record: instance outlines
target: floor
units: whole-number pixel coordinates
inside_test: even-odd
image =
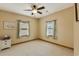
[[[0,51],[0,56],[72,56],[74,54],[72,49],[67,48],[53,44],[39,40],[36,40],[32,41],[25,43],[20,44],[12,46],[10,49],[5,49],[7,50]]]

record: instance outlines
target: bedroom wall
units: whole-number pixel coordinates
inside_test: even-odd
[[[74,13],[74,7],[70,7],[70,8],[65,9],[50,15],[42,18],[40,20],[40,26],[39,24],[40,28],[40,34],[39,38],[40,38],[47,41],[56,43],[62,45],[69,47],[74,48],[73,43],[74,45],[73,40],[74,42],[73,37],[73,27]],[[57,24],[56,26],[57,34],[57,39],[53,39],[51,36],[50,38],[46,37],[46,33],[45,35],[46,29],[46,23],[44,22],[48,21],[52,21],[50,20],[56,20]]]
[[[0,26],[0,36],[2,36],[6,34],[10,35],[12,40],[12,44],[13,44],[26,41],[31,40],[37,38],[37,20],[33,18],[22,15],[17,14],[5,11],[0,10],[0,22],[9,21],[14,22],[14,23],[16,27],[16,28],[11,30],[5,29],[3,27],[3,22]],[[18,38],[17,37],[17,20],[19,20],[30,21],[30,37]]]
[[[79,22],[76,22],[74,18],[74,54],[79,56]]]
[[[75,14],[74,15],[74,54],[75,56],[79,56],[79,21],[76,21],[75,16]],[[74,13],[75,13],[75,9],[74,8]],[[79,14],[79,12],[77,13]],[[77,16],[79,17],[79,15]]]

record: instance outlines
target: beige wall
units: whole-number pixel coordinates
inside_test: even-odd
[[[74,53],[75,55],[79,55],[79,22],[74,21]]]
[[[17,27],[16,28],[16,29],[11,30],[7,30],[3,28],[3,25],[0,25],[0,36],[3,35],[7,34],[11,36],[12,40],[12,44],[21,42],[33,39],[37,38],[37,20],[33,18],[21,15],[17,14],[4,11],[0,11],[0,22],[7,21],[11,21],[15,23],[15,26],[17,26],[17,21],[17,20],[21,19],[19,20],[30,21],[30,37],[22,38],[18,39],[20,38],[17,38]]]
[[[74,14],[74,54],[79,56],[79,21],[77,23],[75,18],[75,14]],[[75,9],[74,10],[75,11]],[[75,12],[74,13],[75,13]]]
[[[40,19],[40,34],[39,38],[49,41],[59,44],[73,48],[73,25],[74,15],[74,11],[73,7],[65,9],[61,11],[60,11],[48,16],[44,17]],[[57,31],[57,39],[53,39],[52,37],[48,38],[45,36],[46,28],[46,24],[45,23],[46,21],[50,21],[51,20],[56,20],[57,22],[57,29],[56,27]]]

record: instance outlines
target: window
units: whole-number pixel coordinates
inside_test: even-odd
[[[52,37],[56,38],[56,20],[52,20],[54,21],[47,21],[46,24],[47,24],[46,27],[46,36],[48,37]]]
[[[23,21],[19,20],[18,23],[18,32],[19,30],[18,35],[20,37],[25,37],[29,36],[30,33],[29,32],[30,28],[29,30],[30,25],[29,27],[29,21]]]

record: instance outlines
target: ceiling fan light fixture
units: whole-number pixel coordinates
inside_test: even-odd
[[[37,13],[37,10],[35,9],[31,11],[34,13]]]

